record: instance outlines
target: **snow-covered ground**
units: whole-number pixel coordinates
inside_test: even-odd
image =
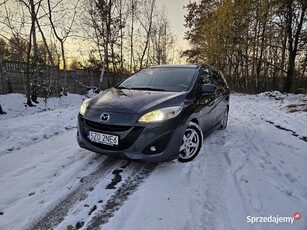
[[[49,99],[46,105],[41,99],[37,106],[32,108],[24,106],[24,96],[19,94],[0,95],[0,103],[7,115],[0,115],[0,230],[15,229],[66,229],[70,224],[76,229],[124,229],[176,229],[235,230],[282,229],[307,230],[307,95],[285,95],[275,92],[256,95],[232,95],[228,128],[223,131],[217,130],[204,140],[203,147],[199,156],[190,163],[180,163],[176,160],[156,165],[110,159],[79,148],[76,142],[76,119],[80,105],[84,96],[70,95],[66,97]],[[277,219],[281,222],[288,220],[294,223],[260,223],[260,221],[273,221]],[[292,219],[298,211],[301,215],[299,220]]]

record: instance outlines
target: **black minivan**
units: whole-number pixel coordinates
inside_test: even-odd
[[[221,72],[214,68],[207,65],[160,65],[146,68],[139,71],[118,85],[102,92],[93,98],[84,100],[78,116],[78,126],[77,139],[80,147],[105,155],[149,162],[169,161],[177,158],[182,162],[190,161],[197,156],[201,148],[204,136],[208,135],[214,128],[226,129],[229,109],[229,89]]]

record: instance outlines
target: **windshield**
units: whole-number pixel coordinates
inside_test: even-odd
[[[120,84],[117,88],[144,90],[165,91],[180,92],[189,91],[196,69],[188,68],[150,68],[141,70],[133,75],[129,78]]]

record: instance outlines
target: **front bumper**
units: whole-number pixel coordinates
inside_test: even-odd
[[[106,124],[102,123],[97,120],[93,121],[87,117],[84,117],[79,114],[78,119],[78,128],[77,139],[79,146],[94,152],[109,156],[148,162],[159,162],[172,160],[178,158],[179,151],[184,131],[186,127],[184,123],[181,123],[178,117],[160,123],[150,124],[135,123],[131,122],[121,123],[117,122],[110,124]],[[111,146],[93,142],[88,139],[88,131],[94,131],[96,132],[119,136],[119,146]],[[156,150],[152,151],[150,147],[154,146]]]

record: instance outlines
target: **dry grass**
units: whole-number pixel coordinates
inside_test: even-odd
[[[294,113],[299,111],[301,111],[296,109],[292,109],[287,111],[289,112],[287,113]]]
[[[288,110],[288,113],[303,112],[307,112],[307,104],[291,104],[286,106]]]

